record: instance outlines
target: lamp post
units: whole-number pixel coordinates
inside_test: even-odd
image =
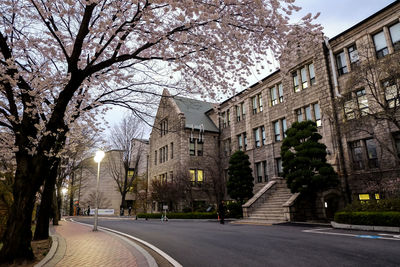
[[[66,194],[68,191],[68,189],[64,187],[61,190],[62,195],[61,204],[61,211],[60,218],[65,215],[66,211],[65,208],[66,210],[65,203],[65,198]]]
[[[94,224],[93,231],[97,231],[98,217],[99,191],[99,183],[100,167],[100,163],[104,157],[105,153],[102,151],[100,150],[96,152],[94,159],[95,162],[98,163],[97,176],[96,196],[95,209],[95,219]]]

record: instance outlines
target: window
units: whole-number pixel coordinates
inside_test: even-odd
[[[283,134],[284,138],[286,138],[287,125],[286,120],[284,117],[281,121],[282,122],[282,126]]]
[[[163,161],[162,147],[161,149],[160,147],[159,152],[159,163],[162,163]]]
[[[356,92],[358,107],[360,111],[361,116],[364,116],[368,114],[369,113],[368,100],[367,98],[365,89],[363,89],[356,91]]]
[[[350,143],[350,147],[352,156],[352,161],[353,169],[356,170],[360,170],[364,168],[363,164],[362,153],[361,140],[359,140]]]
[[[260,183],[262,182],[262,167],[261,162],[259,162],[255,164],[256,166],[256,170],[257,182]]]
[[[236,118],[237,122],[240,122],[241,120],[241,110],[240,105],[238,105],[234,108],[236,108]]]
[[[299,92],[300,90],[298,77],[297,72],[293,72],[295,73],[292,73],[293,83],[294,92]]]
[[[315,77],[314,64],[312,63],[308,65],[310,80],[310,85],[314,85],[316,81],[315,82]]]
[[[336,55],[336,58],[337,68],[339,76],[344,74],[348,73],[348,69],[347,67],[345,55],[344,51],[342,51],[342,52]]]
[[[386,42],[384,31],[382,31],[378,33],[374,35],[373,34],[373,39],[375,47],[377,58],[381,58],[385,56],[389,53]]]
[[[168,132],[168,121],[167,119],[163,119],[160,123],[160,135],[162,136],[167,134]]]
[[[173,171],[170,171],[169,174],[169,178],[171,183],[173,183],[174,182],[173,177]]]
[[[379,166],[378,163],[377,151],[375,141],[372,139],[368,139],[364,142],[366,143],[368,162],[368,167],[371,168],[376,168]]]
[[[255,114],[259,112],[262,112],[263,110],[262,97],[261,93],[259,94],[255,95],[257,96],[252,97],[252,102],[253,114]]]
[[[261,126],[262,140],[262,145],[265,145],[266,143],[266,138],[265,127],[263,126]]]
[[[350,61],[351,64],[355,63],[359,61],[359,58],[358,51],[355,44],[351,45],[353,46],[348,47],[348,53]]]
[[[396,51],[400,50],[400,22],[399,22],[389,27],[389,31],[393,47],[395,51]]]
[[[230,156],[231,152],[231,139],[229,139],[231,138],[227,139],[223,141],[224,147],[224,152],[225,156]]]
[[[385,90],[385,99],[387,104],[389,108],[393,108],[397,106],[400,106],[400,93],[398,89],[398,86],[392,81],[387,81],[383,83],[383,86]]]
[[[395,144],[395,148],[397,153],[397,155],[400,159],[400,133],[397,133],[393,135],[394,140]]]
[[[229,108],[226,112],[227,120],[227,125],[230,126],[230,112]]]
[[[354,119],[355,117],[355,110],[356,106],[354,101],[351,97],[351,95],[350,93],[347,97],[347,99],[344,103],[344,108],[345,118],[348,120]]]
[[[306,120],[312,120],[311,113],[311,106],[306,106],[305,109],[305,114]]]
[[[174,153],[174,149],[173,151],[174,148],[173,143],[172,141],[170,145],[171,149],[170,148],[171,152],[171,159],[173,159]]]
[[[277,92],[277,88],[276,87],[272,87],[271,89],[270,87],[271,101],[271,106],[273,106],[277,104],[278,104]]]
[[[157,149],[155,152],[154,163],[154,165],[157,165]]]
[[[276,160],[277,170],[278,176],[282,176],[283,175],[283,171],[282,162],[281,158],[277,158]]]
[[[224,112],[222,113],[223,123],[223,128],[226,128],[227,124],[227,119],[226,112]]]
[[[304,67],[302,67],[300,71],[302,84],[302,89],[304,89],[308,87],[307,77],[307,73],[305,65]]]
[[[257,112],[257,97],[255,96],[253,97],[252,98],[252,106],[253,114],[256,114]]]
[[[303,117],[302,110],[301,108],[299,109],[297,109],[296,112],[297,120],[298,122],[302,122],[303,121]]]
[[[259,128],[257,128],[253,130],[254,133],[255,147],[257,147],[257,148],[261,146],[260,143],[260,139]]]
[[[282,83],[280,83],[276,86],[278,87],[279,101],[281,104],[284,100],[283,91],[283,88]]]
[[[351,142],[349,144],[351,151],[353,170],[363,170],[367,165],[370,169],[379,167],[377,152],[377,147],[374,139],[367,139],[363,140],[359,140]]]
[[[262,97],[261,93],[257,95],[258,101],[259,111],[262,112],[263,110],[263,106]]]
[[[204,181],[204,175],[203,170],[197,169],[191,169],[189,170],[190,178],[191,182],[193,186],[201,186]]]
[[[243,134],[244,148],[245,152],[247,149],[247,135],[245,131]]]
[[[242,113],[242,118],[245,119],[246,112],[244,103],[243,101],[240,105],[240,106]]]
[[[319,105],[320,104],[317,103],[313,104],[313,108],[315,121],[317,125],[317,127],[320,127],[322,125],[321,120],[321,115]]]
[[[203,154],[203,141],[201,140],[197,140],[197,156],[202,156]]]
[[[189,152],[190,156],[195,156],[195,139],[191,138],[193,139],[190,139],[189,148]]]
[[[264,182],[268,182],[267,167],[267,162],[265,161],[263,161],[263,166],[264,178]]]
[[[272,124],[274,124],[274,129],[275,141],[281,141],[281,137],[280,128],[279,121],[276,121]]]
[[[165,161],[168,161],[168,146],[165,146]]]
[[[237,136],[238,142],[238,150],[242,150],[243,149],[242,136],[243,135],[239,135]]]

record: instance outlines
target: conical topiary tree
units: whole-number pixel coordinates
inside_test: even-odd
[[[241,204],[253,196],[253,188],[254,184],[253,182],[252,171],[250,167],[249,156],[242,151],[237,151],[233,153],[229,161],[229,165],[228,172],[229,179],[227,183],[227,189],[228,193],[232,198],[236,200]]]
[[[317,131],[316,123],[312,121],[305,121],[303,122],[295,122],[286,132],[287,137],[283,141],[281,149],[281,153],[283,169],[283,177],[286,178],[288,187],[292,193],[300,192],[305,197],[311,201],[312,208],[314,212],[317,193],[337,186],[339,182],[337,174],[332,167],[326,160],[326,146],[318,141],[323,138]]]

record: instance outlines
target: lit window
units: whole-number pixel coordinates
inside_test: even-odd
[[[192,169],[190,169],[189,173],[190,171],[190,178],[192,183],[194,184],[196,180],[196,170]]]
[[[399,22],[389,27],[389,29],[390,35],[393,47],[395,51],[400,50],[400,22]]]
[[[359,200],[362,201],[370,200],[370,198],[369,194],[359,194]]]
[[[202,183],[204,180],[203,174],[203,170],[197,170],[197,181],[198,183]]]
[[[190,180],[193,186],[198,185],[196,186],[200,186],[204,181],[204,175],[203,170],[195,169],[191,169],[189,170],[190,176]]]
[[[336,55],[337,68],[338,70],[339,75],[342,75],[348,73],[348,70],[346,62],[345,55],[344,51],[342,51],[342,52]]]
[[[381,58],[387,55],[389,52],[386,41],[385,36],[383,31],[381,31],[373,36],[377,58]]]

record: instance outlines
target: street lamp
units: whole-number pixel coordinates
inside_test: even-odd
[[[65,199],[66,193],[67,195],[68,189],[64,187],[61,189],[62,197],[61,201],[61,206],[60,210],[62,211],[62,214],[60,214],[60,217],[66,214]]]
[[[99,191],[99,183],[100,167],[100,163],[104,157],[105,155],[106,154],[102,151],[100,150],[96,152],[94,159],[95,162],[98,163],[97,178],[96,194],[95,213],[95,218],[93,231],[97,231],[98,217]]]

